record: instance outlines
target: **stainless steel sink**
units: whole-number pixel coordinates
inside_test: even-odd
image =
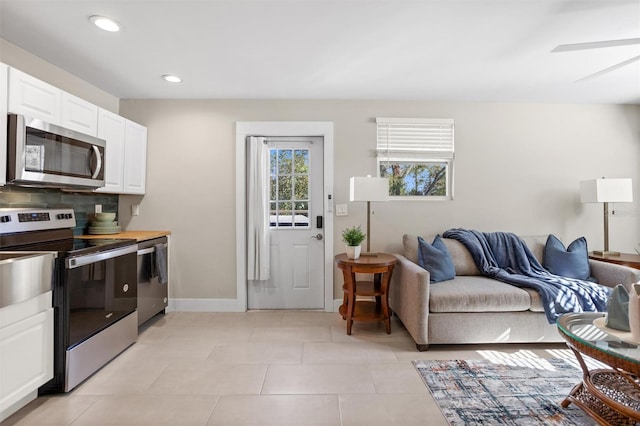
[[[7,251],[5,252],[0,252],[0,308],[21,302],[52,290],[52,279],[55,259],[57,256],[57,252],[43,252],[39,251],[27,252],[17,252]]]

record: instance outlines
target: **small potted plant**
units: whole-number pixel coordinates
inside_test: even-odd
[[[365,240],[366,236],[361,229],[360,226],[352,226],[354,227],[347,228],[342,231],[342,236],[343,240],[347,245],[346,249],[347,257],[351,259],[356,259],[360,256],[361,250],[361,243]]]

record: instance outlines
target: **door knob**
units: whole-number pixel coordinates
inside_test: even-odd
[[[319,240],[322,240],[323,239],[323,235],[319,233],[318,234],[310,237],[311,238]]]

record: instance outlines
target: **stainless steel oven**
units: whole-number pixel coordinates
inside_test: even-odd
[[[7,180],[11,183],[32,186],[87,188],[96,188],[104,186],[104,163],[106,142],[99,138],[77,132],[22,115],[8,114],[8,131]]]
[[[72,254],[65,259],[64,278],[58,292],[65,300],[56,300],[66,322],[64,326],[65,346],[65,391],[71,390],[104,364],[112,359],[114,355],[119,353],[137,339],[137,279],[136,275],[137,247],[135,243],[121,246],[119,240],[116,247],[111,248],[105,247],[108,240],[81,240],[85,244],[102,245],[100,251],[84,254]]]
[[[53,284],[54,332],[54,379],[40,387],[40,393],[66,392],[71,390],[136,341],[138,329],[137,300],[137,245],[135,240],[102,238],[98,239],[74,239],[72,228],[76,225],[73,209],[48,209],[0,208],[0,249],[16,251],[56,251],[57,255]]]

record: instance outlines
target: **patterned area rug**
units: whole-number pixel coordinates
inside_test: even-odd
[[[493,363],[487,360],[412,361],[449,423],[453,425],[594,425],[597,424],[573,404],[565,409],[560,406],[561,402],[581,379],[581,370],[567,360],[557,359],[538,359],[524,363]]]

